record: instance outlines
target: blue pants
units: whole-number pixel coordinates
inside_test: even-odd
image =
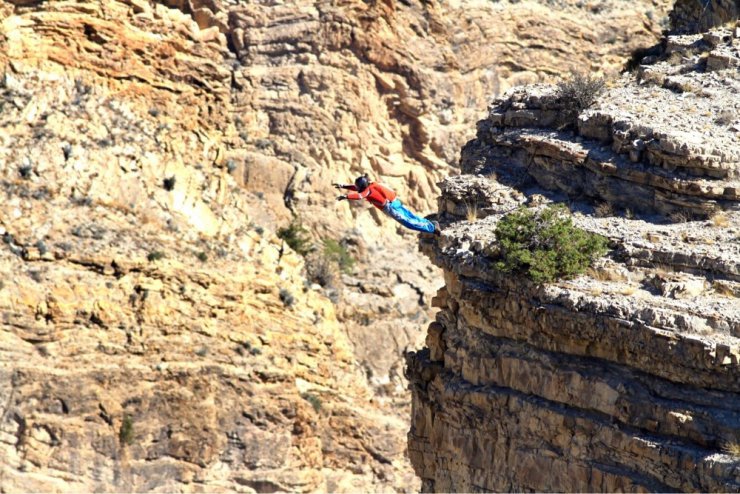
[[[407,228],[421,232],[430,233],[434,233],[435,229],[434,224],[430,221],[413,213],[403,205],[399,199],[395,199],[395,200],[386,204],[383,209],[386,214]]]

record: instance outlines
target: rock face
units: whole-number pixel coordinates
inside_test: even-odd
[[[515,90],[493,103],[489,117],[478,124],[478,136],[463,149],[462,175],[444,180],[438,209],[444,226],[442,237],[422,239],[420,249],[445,271],[445,285],[433,301],[440,310],[427,333],[426,348],[406,358],[414,403],[408,450],[424,491],[719,491],[740,492],[740,242],[740,200],[737,187],[740,123],[736,112],[722,116],[722,111],[737,109],[739,34],[736,26],[702,35],[668,38],[665,51],[644,60],[641,66],[612,84],[591,108],[576,116],[553,89],[540,86]],[[537,207],[552,201],[570,203],[576,226],[609,237],[612,252],[579,278],[542,285],[495,270],[495,225],[503,215],[523,205]]]
[[[713,0],[708,2],[704,2],[696,0],[677,0],[670,15],[670,19],[672,30],[684,33],[694,33],[703,32],[731,21],[736,20],[740,17],[740,2],[737,0]]]
[[[579,3],[407,2],[240,2],[221,0],[110,0],[63,2],[0,1],[0,315],[0,491],[36,491],[404,491],[419,486],[403,453],[408,409],[400,352],[420,339],[440,271],[412,249],[414,238],[369,208],[334,205],[332,183],[364,170],[394,187],[415,208],[425,213],[435,201],[437,186],[488,96],[521,82],[539,82],[582,67],[609,72],[617,70],[633,49],[654,44],[668,1]],[[340,239],[359,262],[332,287],[313,284],[310,267],[274,234],[295,218],[309,229],[312,240]]]

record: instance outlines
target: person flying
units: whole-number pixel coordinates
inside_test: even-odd
[[[407,228],[420,232],[438,235],[441,234],[439,224],[435,221],[431,221],[414,213],[404,206],[393,190],[376,182],[371,182],[366,173],[354,180],[354,185],[335,183],[331,184],[338,189],[346,189],[352,191],[346,194],[338,196],[336,201],[349,200],[360,200],[367,199],[370,203]]]

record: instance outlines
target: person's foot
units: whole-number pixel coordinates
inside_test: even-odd
[[[436,236],[440,236],[441,234],[441,229],[439,223],[436,221],[431,222],[433,223],[435,229],[434,230],[434,235]]]

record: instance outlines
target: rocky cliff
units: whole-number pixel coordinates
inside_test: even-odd
[[[425,212],[435,201],[437,185],[488,97],[517,83],[547,80],[581,66],[613,73],[636,47],[654,44],[669,2],[489,2],[240,2],[221,0],[161,0],[39,1],[0,1],[0,237],[0,489],[4,491],[156,490],[331,491],[414,490],[418,484],[404,456],[408,404],[400,363],[401,350],[419,338],[440,272],[413,250],[413,235],[402,234],[370,208],[335,207],[331,182],[365,170],[396,188],[416,208]],[[294,220],[308,228],[310,241],[337,240],[357,260],[355,270],[319,284],[310,264],[274,234]]]
[[[438,213],[445,226],[442,237],[422,239],[421,250],[445,271],[445,284],[433,302],[440,310],[427,332],[427,349],[408,355],[407,368],[414,400],[408,452],[425,491],[705,491],[740,492],[740,182],[740,124],[739,103],[740,24],[707,33],[668,37],[663,51],[643,59],[635,71],[612,81],[593,106],[579,114],[559,90],[545,85],[518,89],[495,101],[461,156],[462,174],[443,181]],[[495,270],[495,226],[503,215],[523,205],[535,208],[554,201],[569,205],[576,225],[608,237],[612,251],[584,275],[542,286]]]

